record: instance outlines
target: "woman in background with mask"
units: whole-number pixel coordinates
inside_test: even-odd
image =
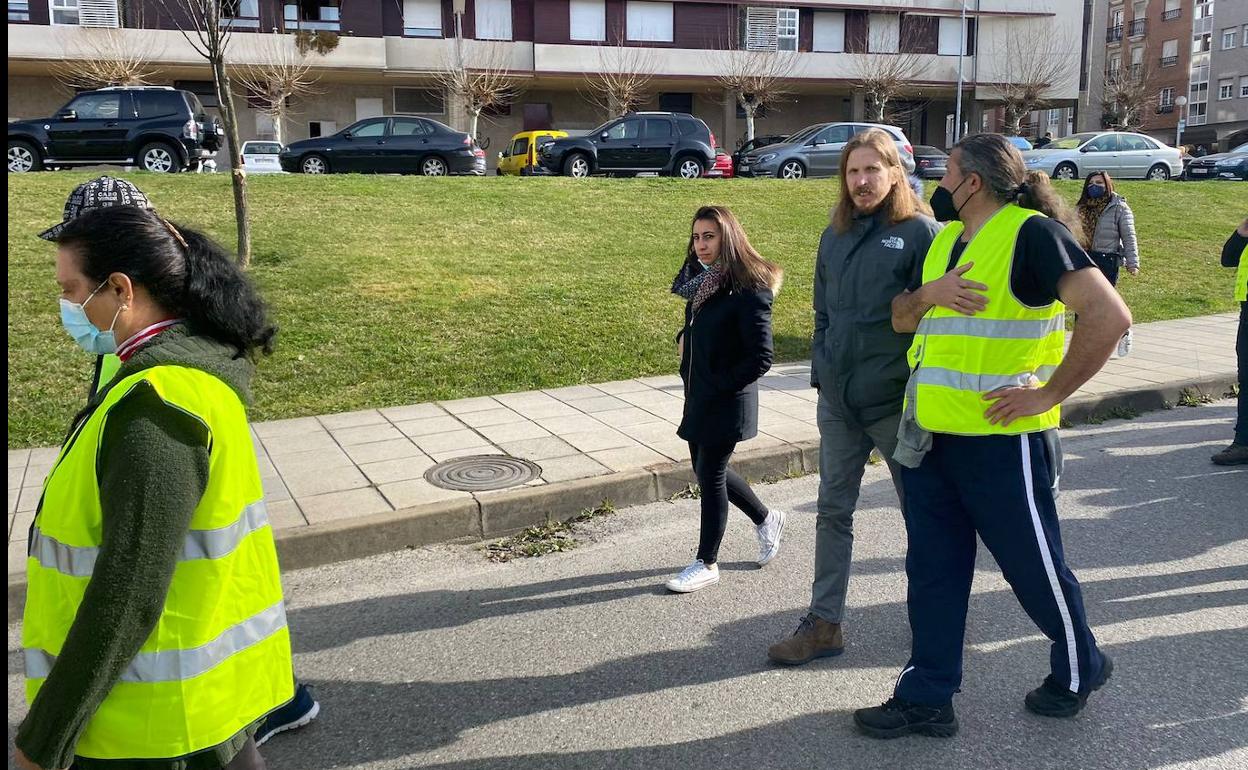
[[[1112,285],[1116,286],[1120,268],[1124,266],[1132,276],[1139,274],[1139,258],[1133,212],[1123,197],[1115,192],[1109,173],[1098,171],[1087,175],[1077,206],[1077,212],[1081,228],[1078,234],[1081,244]],[[1116,353],[1120,358],[1129,354],[1132,343],[1132,335],[1129,329],[1119,341]]]
[[[61,290],[61,322],[79,345],[92,354],[117,353],[121,367],[77,415],[44,487],[30,535],[22,641],[29,710],[15,734],[15,762],[19,768],[258,770],[264,767],[253,737],[260,719],[292,698],[291,653],[277,559],[246,413],[254,360],[271,352],[276,331],[256,290],[226,252],[203,235],[168,222],[138,200],[99,209],[99,200],[117,200],[120,179],[88,182],[74,193],[87,210],[50,229],[44,237],[57,243],[56,278]]]

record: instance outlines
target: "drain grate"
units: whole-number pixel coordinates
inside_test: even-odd
[[[502,489],[525,484],[541,474],[541,467],[529,461],[501,455],[480,455],[455,458],[438,464],[427,470],[424,476],[427,481],[440,488],[463,491],[481,491]]]

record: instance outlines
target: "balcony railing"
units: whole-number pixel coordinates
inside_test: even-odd
[[[258,30],[260,26],[260,21],[258,17],[222,17],[219,21],[220,28],[241,29],[251,29]]]
[[[1175,9],[1163,11],[1161,17],[1162,21],[1168,21],[1180,18],[1183,10],[1180,8]]]
[[[1117,26],[1107,29],[1106,38],[1106,42],[1115,42],[1123,40],[1123,32],[1124,28],[1121,24]]]
[[[1147,23],[1147,19],[1137,19],[1130,22],[1128,36],[1134,38],[1145,35]]]
[[[1159,104],[1156,109],[1156,114],[1166,114],[1173,113],[1175,105],[1171,103],[1167,104]]]
[[[1175,56],[1161,57],[1160,62],[1160,67],[1167,67],[1176,66],[1178,62],[1178,55]]]

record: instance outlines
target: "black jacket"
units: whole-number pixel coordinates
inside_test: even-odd
[[[678,337],[684,340],[680,372],[685,385],[684,414],[677,433],[681,438],[694,443],[708,445],[734,443],[754,437],[758,431],[758,379],[770,369],[774,357],[770,312],[775,295],[771,289],[730,291],[726,288],[708,299],[694,316],[691,302],[686,303],[685,326]]]

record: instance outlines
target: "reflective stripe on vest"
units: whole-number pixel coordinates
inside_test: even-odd
[[[1248,301],[1248,246],[1245,247],[1241,254],[1236,275],[1235,299],[1241,302]]]
[[[96,392],[104,389],[116,376],[120,368],[122,363],[119,357],[115,354],[108,354],[101,357],[96,388]]]
[[[987,308],[970,317],[942,307],[932,307],[919,323],[908,357],[913,369],[907,402],[911,400],[918,425],[931,432],[967,435],[1020,434],[1059,426],[1060,412],[1057,407],[1042,414],[1013,420],[1008,426],[994,425],[983,415],[992,404],[982,397],[992,390],[1013,386],[1044,385],[1062,361],[1065,330],[1064,306],[1059,302],[1040,308],[1025,307],[1013,294],[1009,279],[1019,230],[1030,217],[1043,215],[1011,204],[996,212],[967,245],[957,262],[974,264],[962,277],[986,285]],[[953,248],[965,229],[961,222],[948,224],[935,238],[924,259],[923,283],[937,280],[948,271]]]
[[[226,742],[294,695],[290,645],[272,529],[267,519],[256,457],[244,406],[236,393],[218,378],[197,369],[168,365],[149,368],[116,382],[70,436],[46,480],[32,530],[22,642],[26,665],[26,697],[33,701],[60,655],[94,575],[103,544],[103,511],[97,470],[105,425],[113,408],[135,388],[150,386],[162,401],[200,422],[207,431],[208,479],[185,534],[161,612],[145,642],[84,727],[74,753],[95,759],[167,759],[197,752]]]
[[[233,552],[248,535],[269,523],[264,502],[260,501],[247,506],[236,522],[218,529],[208,530],[191,530],[187,533],[179,561],[220,558]],[[69,546],[36,529],[28,554],[42,566],[73,577],[91,577],[100,548],[96,547]]]

